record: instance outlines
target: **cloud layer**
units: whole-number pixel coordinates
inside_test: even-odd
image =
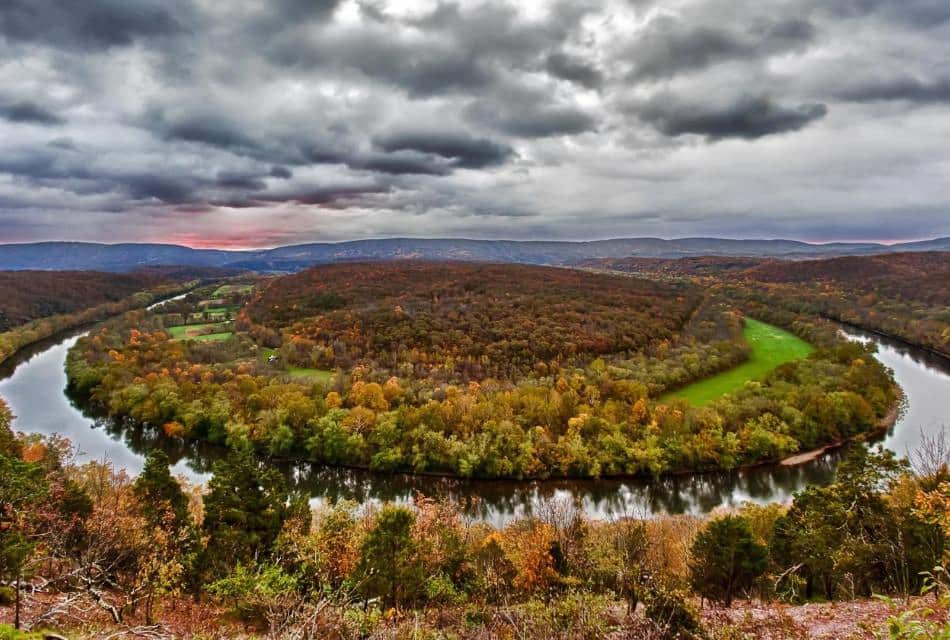
[[[169,241],[201,245],[260,247],[285,243],[395,235],[541,239],[695,235],[892,240],[950,234],[950,196],[943,187],[950,164],[950,4],[928,0],[670,0],[479,2],[352,0],[85,0],[11,0],[0,5],[0,242],[54,239]]]

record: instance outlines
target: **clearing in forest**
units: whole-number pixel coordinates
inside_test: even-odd
[[[171,336],[177,340],[191,339],[201,341],[218,341],[227,339],[233,335],[229,325],[222,323],[203,323],[199,324],[183,325],[167,327],[166,329]]]
[[[703,406],[744,385],[746,381],[760,379],[782,363],[805,358],[815,350],[811,345],[789,332],[769,324],[746,317],[743,335],[751,349],[749,359],[740,365],[662,396],[660,400],[684,399],[694,406]]]

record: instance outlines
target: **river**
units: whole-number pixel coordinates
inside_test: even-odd
[[[308,465],[282,466],[289,478],[313,496],[313,502],[344,497],[360,502],[410,499],[416,491],[458,500],[468,516],[499,524],[536,511],[549,501],[571,501],[591,517],[647,516],[657,513],[704,513],[721,506],[732,506],[748,501],[760,503],[789,500],[794,492],[809,484],[825,484],[831,481],[842,452],[831,452],[814,461],[795,467],[770,466],[728,473],[709,473],[652,480],[574,480],[533,482],[467,481],[402,475],[388,476]],[[0,393],[16,416],[14,427],[21,431],[47,435],[57,433],[71,440],[79,449],[78,460],[108,461],[135,474],[141,469],[146,451],[157,445],[169,446],[155,434],[92,419],[77,409],[64,393],[66,382],[64,367],[67,352],[83,332],[44,340],[24,350],[0,366]],[[933,434],[949,422],[946,411],[950,388],[950,361],[884,337],[847,329],[850,338],[877,343],[879,360],[892,369],[905,394],[904,408],[894,427],[883,438],[884,445],[903,456],[915,450],[924,434]],[[177,445],[168,450],[175,472],[194,482],[204,482],[221,450],[201,445]]]

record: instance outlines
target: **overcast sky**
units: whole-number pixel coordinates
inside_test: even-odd
[[[300,242],[394,236],[542,239],[589,239],[628,236],[788,237],[809,240],[900,240],[950,234],[950,0],[641,0],[488,3],[366,0],[3,0],[0,4],[0,242],[58,239],[175,242],[196,246],[261,247]]]

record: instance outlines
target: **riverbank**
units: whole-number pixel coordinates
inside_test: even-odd
[[[896,400],[894,405],[880,421],[875,429],[869,432],[840,440],[816,449],[794,455],[778,461],[779,465],[788,467],[800,465],[814,461],[830,452],[855,442],[873,440],[882,437],[896,425],[902,407],[906,399],[903,392],[899,386],[895,385]]]
[[[823,318],[830,320],[844,326],[864,332],[876,335],[905,345],[911,348],[927,352],[937,357],[943,358],[950,364],[950,353],[936,348],[914,342],[903,337],[880,330],[840,319],[827,314],[821,314]]]

